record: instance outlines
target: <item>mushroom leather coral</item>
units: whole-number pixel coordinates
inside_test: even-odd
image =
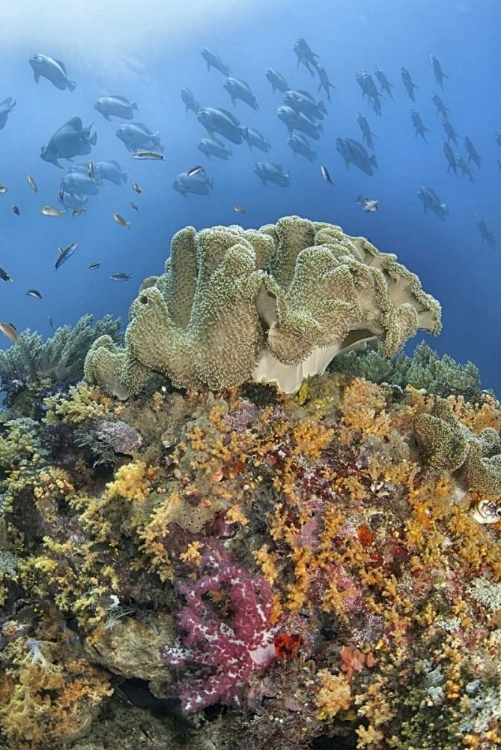
[[[396,256],[379,252],[367,239],[347,236],[340,227],[290,216],[256,230],[216,226],[197,233],[190,226],[175,234],[162,276],[146,280],[131,307],[125,348],[118,347],[108,335],[95,340],[85,362],[85,378],[120,399],[140,392],[151,371],[166,376],[178,387],[216,389],[239,385],[248,380],[276,382],[283,392],[297,392],[304,377],[324,371],[334,355],[364,341],[376,338],[383,340],[385,354],[392,355],[420,328],[437,334],[441,328],[439,302],[422,290],[418,277],[396,262]]]

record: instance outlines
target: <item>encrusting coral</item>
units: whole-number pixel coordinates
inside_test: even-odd
[[[163,276],[145,281],[131,308],[125,348],[120,348],[108,335],[95,340],[85,360],[85,378],[120,399],[140,392],[150,372],[160,373],[178,387],[219,389],[239,385],[248,380],[275,381],[283,392],[296,392],[306,376],[323,372],[334,355],[364,341],[376,338],[382,339],[386,355],[394,354],[420,327],[434,334],[440,331],[440,305],[429,295],[424,293],[417,277],[396,261],[396,256],[379,252],[369,241],[344,234],[340,227],[290,216],[256,230],[244,230],[238,226],[214,227],[197,233],[190,226],[175,234]]]

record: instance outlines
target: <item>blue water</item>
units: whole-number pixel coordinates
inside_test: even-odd
[[[419,275],[425,289],[443,304],[443,333],[429,343],[460,361],[471,360],[480,367],[484,386],[501,393],[501,314],[499,306],[501,227],[499,212],[501,150],[494,141],[493,131],[501,128],[501,101],[499,93],[501,6],[497,0],[384,0],[234,1],[218,2],[142,0],[90,0],[73,8],[69,2],[20,0],[0,13],[0,100],[12,95],[18,102],[0,136],[0,181],[9,191],[0,197],[0,265],[15,279],[13,284],[1,282],[0,319],[50,335],[49,314],[56,326],[75,322],[83,313],[125,315],[143,277],[162,272],[172,233],[189,223],[197,227],[235,223],[254,228],[289,214],[340,224],[349,234],[367,234],[380,250],[397,254],[400,261]],[[75,115],[87,125],[94,121],[99,138],[91,156],[94,161],[117,159],[129,178],[122,188],[106,183],[82,217],[46,218],[38,210],[45,204],[56,205],[62,171],[40,159],[40,150],[55,130]],[[263,73],[268,65],[283,73],[291,87],[317,93],[318,81],[302,66],[298,69],[292,46],[298,35],[308,40],[335,85],[322,139],[313,143],[319,159],[313,164],[289,150],[285,125],[275,116],[281,93],[274,95]],[[246,125],[259,129],[273,143],[270,154],[231,144],[235,154],[230,161],[208,160],[196,148],[197,139],[209,137],[192,112],[185,113],[179,91],[188,86],[202,105],[228,108]],[[92,107],[98,97],[116,93],[138,102],[137,120],[160,132],[166,149],[164,162],[137,162],[114,135],[122,120],[107,121]],[[460,140],[453,150],[466,156],[462,138],[469,134],[482,158],[482,170],[474,169],[475,184],[448,173],[442,149],[445,135],[429,93],[434,89],[442,96]],[[366,116],[374,133],[379,170],[371,177],[352,166],[348,171],[335,148],[336,137],[362,139],[356,120],[358,110]],[[242,101],[233,109],[220,72],[208,71],[199,51],[205,45],[215,52],[255,91],[260,109],[256,113]],[[73,93],[56,89],[43,77],[36,86],[27,58],[39,52],[63,60],[77,87]],[[375,116],[354,78],[365,69],[372,74],[379,65],[396,87],[393,102],[385,97],[382,117]],[[183,197],[171,188],[175,175],[201,163],[215,180],[211,195]],[[290,187],[263,186],[252,170],[255,162],[280,161],[291,174]],[[425,214],[416,193],[419,185],[431,186],[448,205],[451,213],[444,223],[432,213]],[[475,221],[477,211],[498,239],[498,250],[482,243]],[[414,106],[431,132],[427,144],[415,137],[410,115]],[[418,87],[415,104],[406,96],[400,77],[400,66],[406,66]],[[76,240],[80,245],[71,259],[56,272],[57,248]],[[442,93],[433,76],[428,55],[436,54],[448,76]],[[364,214],[355,200],[361,194],[379,200],[379,213]],[[134,274],[130,282],[114,283],[108,276],[119,271]],[[320,165],[325,163],[336,185],[332,188],[321,178]],[[132,222],[129,231],[112,221],[116,211]],[[26,175],[32,173],[39,186],[38,196],[27,186]],[[41,302],[24,295],[33,286],[44,295]],[[130,187],[133,180],[146,188],[138,197]],[[232,208],[237,203],[246,207],[246,213],[238,216]],[[99,271],[87,270],[92,261],[102,262]],[[21,209],[19,218],[10,211],[14,203]],[[140,207],[138,213],[129,206],[131,199]]]

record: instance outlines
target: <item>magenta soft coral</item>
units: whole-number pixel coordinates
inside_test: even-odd
[[[274,636],[278,628],[270,623],[272,604],[272,591],[266,580],[260,576],[251,576],[248,570],[232,559],[226,551],[216,549],[207,553],[202,560],[202,576],[196,581],[179,581],[175,587],[186,599],[186,605],[175,615],[181,635],[174,644],[162,647],[162,656],[168,666],[175,667],[194,666],[198,670],[188,674],[173,686],[186,712],[190,713],[220,702],[227,705],[241,706],[243,689],[253,674],[262,672],[275,659]],[[206,597],[211,591],[224,596],[224,615]]]

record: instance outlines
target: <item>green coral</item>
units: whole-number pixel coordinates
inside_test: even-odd
[[[48,378],[57,381],[82,377],[85,358],[93,340],[106,334],[114,341],[122,340],[119,332],[121,325],[120,319],[114,319],[110,314],[93,324],[93,316],[88,314],[81,317],[74,326],[65,325],[56,329],[53,336],[44,342],[40,334],[27,329],[20,334],[16,343],[8,349],[0,352],[0,375],[9,376],[19,371],[25,371],[30,379],[40,381]]]
[[[440,357],[426,342],[419,342],[412,357],[402,353],[392,357],[387,357],[380,342],[371,342],[358,349],[344,353],[335,358],[328,369],[355,377],[361,377],[379,384],[386,383],[404,388],[408,385],[442,397],[450,395],[461,395],[468,399],[472,399],[480,393],[481,389],[480,375],[477,367],[470,362],[461,365],[448,355]]]
[[[437,471],[445,470],[453,472],[461,469],[468,490],[482,492],[491,495],[501,494],[501,444],[498,432],[492,428],[484,428],[477,436],[457,420],[452,408],[447,401],[436,398],[431,414],[421,414],[415,418],[413,425],[416,440],[428,467]]]
[[[368,240],[347,236],[339,227],[291,216],[257,230],[218,226],[196,233],[192,226],[179,231],[172,240],[171,253],[161,277],[148,277],[132,305],[124,349],[105,337],[95,340],[85,362],[85,378],[120,399],[140,392],[150,372],[160,373],[179,387],[216,389],[238,385],[249,380],[276,382],[283,392],[296,392],[305,377],[324,371],[332,357],[367,339],[381,338],[386,355],[393,355],[420,327],[438,334],[440,327],[440,305],[422,290],[419,279],[396,261],[395,255],[380,253]]]

